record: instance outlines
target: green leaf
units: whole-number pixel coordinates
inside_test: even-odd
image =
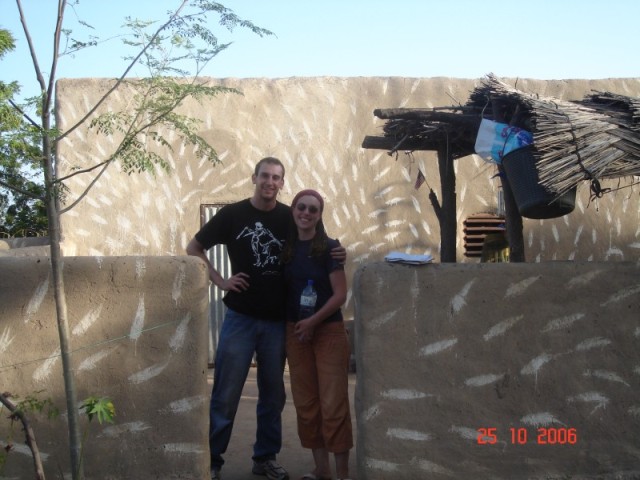
[[[115,408],[111,400],[107,397],[100,397],[100,398],[92,396],[84,400],[80,409],[84,409],[85,413],[90,421],[95,417],[97,417],[99,423],[107,422],[112,423],[114,422],[115,412]]]

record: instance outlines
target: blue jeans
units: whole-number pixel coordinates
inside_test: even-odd
[[[282,429],[281,416],[286,400],[284,381],[286,322],[282,321],[269,321],[246,315],[228,309],[221,330],[215,360],[214,381],[210,405],[210,428],[209,439],[212,470],[221,468],[224,462],[222,455],[227,449],[244,384],[255,352],[257,365],[258,401],[256,410],[257,418],[257,429],[253,455],[254,460],[274,459],[282,444]]]

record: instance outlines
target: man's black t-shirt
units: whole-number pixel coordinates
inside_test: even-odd
[[[242,292],[227,291],[224,299],[225,304],[231,309],[241,313],[271,320],[284,320],[285,290],[282,265],[280,259],[291,218],[290,208],[277,201],[275,208],[267,212],[256,209],[247,198],[246,200],[224,206],[201,229],[194,237],[207,250],[218,243],[226,245],[232,268],[232,274],[242,272],[249,275],[249,288]]]

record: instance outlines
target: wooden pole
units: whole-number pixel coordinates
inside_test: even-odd
[[[505,220],[507,239],[509,246],[509,261],[514,263],[525,262],[524,242],[523,233],[523,226],[522,217],[519,212],[515,199],[503,167],[499,165],[499,172],[503,190],[505,206]]]
[[[441,250],[440,254],[442,263],[454,263],[457,261],[456,254],[457,220],[456,215],[456,180],[453,157],[449,149],[448,142],[444,142],[439,145],[437,150],[439,171],[441,184],[441,190],[442,204],[441,213],[438,217],[440,225],[440,230]]]

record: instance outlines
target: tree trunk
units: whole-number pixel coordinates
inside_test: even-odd
[[[55,177],[52,162],[52,148],[49,137],[45,135],[43,141],[43,154],[45,166],[45,175],[46,201],[49,226],[50,248],[50,258],[59,337],[68,417],[68,426],[72,480],[78,480],[83,478],[83,473],[81,467],[81,440],[77,396],[73,374],[71,355],[70,337],[64,279],[63,275],[64,261],[60,246],[61,237],[60,232],[60,217],[57,198],[57,192],[53,182]],[[45,115],[43,124],[45,132],[49,130],[48,116]]]
[[[456,179],[453,158],[446,143],[440,145],[437,151],[439,171],[441,184],[441,190],[442,204],[441,215],[439,216],[441,244],[441,263],[456,263],[456,245],[457,229],[456,206]]]

